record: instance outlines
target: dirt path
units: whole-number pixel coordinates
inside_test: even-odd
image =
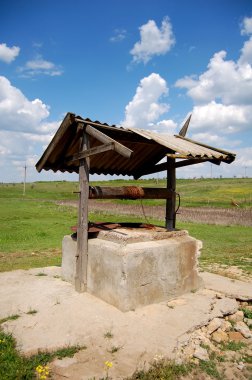
[[[230,209],[218,208],[189,208],[181,207],[177,215],[177,220],[185,222],[197,222],[224,225],[235,225],[252,226],[252,209],[246,209],[234,208]],[[145,217],[164,220],[165,216],[165,208],[162,206],[144,206],[143,208],[139,202],[131,205],[118,204],[111,202],[105,202],[90,200],[89,203],[89,210],[92,212],[104,212],[127,215],[141,216],[145,221]],[[61,201],[56,204],[69,205],[77,207],[77,201]]]

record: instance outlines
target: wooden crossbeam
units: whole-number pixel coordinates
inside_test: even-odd
[[[112,142],[110,143],[105,144],[95,147],[91,148],[87,150],[76,154],[72,156],[67,158],[65,161],[67,163],[72,163],[80,160],[81,159],[88,157],[92,155],[98,154],[103,152],[111,150],[115,150],[115,146],[114,142]]]
[[[123,145],[119,143],[102,132],[89,125],[86,125],[85,129],[86,131],[86,133],[95,138],[101,142],[106,144],[107,143],[114,143],[114,150],[121,155],[126,158],[130,158],[133,152],[133,151]]]

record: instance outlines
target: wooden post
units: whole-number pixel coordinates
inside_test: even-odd
[[[171,197],[166,200],[166,229],[169,230],[173,230],[175,229],[176,221],[176,212],[175,214],[176,206],[176,176],[175,159],[167,158],[167,190],[173,192]]]
[[[76,267],[75,286],[75,290],[79,292],[85,292],[87,289],[87,276],[88,254],[88,209],[89,187],[89,158],[87,157],[80,160],[79,173],[79,188],[80,192],[79,197],[78,225],[77,232],[77,248]],[[80,150],[83,151],[89,149],[89,138],[84,129]]]

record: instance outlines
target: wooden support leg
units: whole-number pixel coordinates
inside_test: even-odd
[[[176,226],[176,212],[175,214],[176,206],[176,193],[175,195],[176,187],[176,176],[175,159],[167,158],[167,190],[169,191],[173,191],[171,198],[167,199],[166,204],[166,221],[165,225],[167,230],[174,230]]]
[[[88,255],[88,209],[89,187],[89,158],[85,158],[80,160],[79,173],[79,185],[80,189],[79,200],[78,225],[77,232],[77,248],[76,267],[75,286],[75,290],[79,292],[85,292],[87,289],[87,277]],[[88,149],[89,145],[88,136],[84,131],[83,137],[81,151]]]

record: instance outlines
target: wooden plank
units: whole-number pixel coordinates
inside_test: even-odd
[[[172,193],[172,197],[167,199],[166,202],[166,219],[165,223],[167,231],[168,230],[174,230],[176,226],[176,211],[175,213],[176,207],[176,175],[175,160],[173,159],[167,158],[167,190],[171,192]]]
[[[150,199],[167,199],[173,196],[172,192],[164,188],[150,188],[135,186],[112,187],[108,187],[92,186],[89,191],[89,198],[92,199]]]
[[[184,160],[177,162],[176,161],[175,167],[178,168],[190,165],[192,165],[200,163],[209,161],[209,159],[201,159],[203,158],[198,159],[192,158],[193,159]]]
[[[134,176],[134,179],[137,179],[144,175],[157,173],[160,172],[167,170],[167,162],[163,162],[165,163],[158,164],[154,166],[152,166],[148,169],[147,169],[143,172]],[[179,161],[175,163],[175,167],[178,168],[190,165],[192,165],[204,162],[213,161],[206,158],[201,158],[199,159],[193,158],[191,159]],[[216,161],[215,164],[218,164]]]
[[[89,158],[84,158],[80,160],[79,173],[79,188],[80,186],[79,203],[78,225],[77,232],[77,251],[76,264],[75,287],[76,291],[83,292],[87,290],[87,277],[88,255],[88,208],[89,186]],[[81,145],[81,150],[88,150],[89,146],[89,138],[84,130]]]
[[[119,143],[100,131],[94,128],[89,125],[87,125],[86,128],[86,132],[90,135],[98,140],[103,143],[109,143],[113,142],[115,146],[115,151],[121,155],[126,158],[130,158],[133,152],[133,151],[123,145]]]
[[[177,159],[177,158],[180,159],[188,159],[188,155],[178,154],[173,154],[170,153],[166,154],[167,157]]]
[[[115,146],[113,142],[111,143],[105,144],[95,147],[89,149],[83,152],[78,153],[72,156],[67,158],[65,161],[67,163],[72,163],[76,161],[78,161],[83,158],[89,157],[89,156],[105,152],[106,151],[112,150],[116,149],[114,148]]]

